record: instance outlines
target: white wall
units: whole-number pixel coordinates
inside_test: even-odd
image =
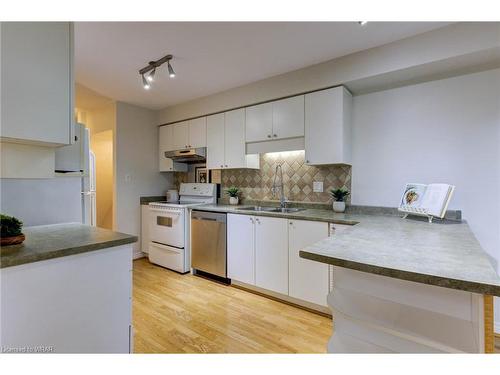
[[[235,108],[282,97],[342,84],[354,87],[359,90],[361,85],[370,86],[374,84],[372,80],[382,76],[385,81],[390,80],[385,75],[389,73],[398,75],[400,79],[420,81],[435,79],[439,76],[457,75],[462,74],[466,64],[484,64],[490,60],[494,60],[500,46],[500,23],[490,22],[463,22],[454,24],[435,30],[366,50],[245,85],[169,107],[159,111],[159,123],[162,124]],[[500,66],[496,60],[496,67]]]
[[[164,195],[167,189],[173,185],[173,177],[171,173],[159,173],[157,112],[121,102],[116,103],[115,159],[115,230],[129,234],[140,235],[141,223],[140,196],[157,195]],[[134,244],[134,254],[140,254],[140,241]]]
[[[405,182],[420,182],[424,183],[443,182],[457,185],[455,194],[450,204],[450,209],[460,209],[485,251],[500,262],[500,69],[416,85],[355,97],[353,105],[353,136],[352,203],[362,205],[397,206]],[[497,300],[496,319],[497,330],[500,331],[500,304]]]
[[[18,217],[23,222],[25,226],[42,225],[69,222],[82,222],[81,178],[77,177],[56,177],[48,179],[0,179],[0,211],[5,214]]]

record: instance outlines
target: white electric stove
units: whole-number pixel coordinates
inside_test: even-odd
[[[217,193],[216,184],[198,183],[181,183],[179,193],[179,202],[154,202],[149,204],[150,214],[150,222],[149,227],[150,235],[149,254],[148,254],[150,262],[154,263],[181,273],[186,273],[190,271],[191,266],[190,259],[190,212],[189,208],[204,204],[215,204],[217,200]]]

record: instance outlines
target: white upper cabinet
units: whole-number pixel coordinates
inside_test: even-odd
[[[171,128],[172,133],[168,151],[181,150],[181,149],[206,147],[207,143],[206,116],[192,120],[179,122],[171,125],[167,125],[163,127]]]
[[[331,89],[319,91],[305,95],[305,154],[306,164],[314,165],[331,164],[351,164],[351,111],[352,95],[343,87],[337,87]]]
[[[245,139],[247,143],[300,137],[304,137],[304,95],[293,97],[246,108],[246,130]]]
[[[269,140],[272,138],[273,112],[272,103],[266,103],[254,106],[245,108],[246,126],[245,138],[246,142],[253,142]]]
[[[187,164],[183,163],[174,163],[172,159],[165,157],[165,152],[170,151],[174,149],[173,144],[173,126],[161,126],[159,129],[159,172],[187,171]]]
[[[72,24],[68,22],[2,22],[1,27],[1,125],[1,140],[48,146],[60,146],[72,143],[74,118],[73,111],[74,84],[73,73],[73,37]]]
[[[288,235],[287,220],[279,218],[261,217],[255,217],[255,282],[256,286],[276,292],[284,294],[288,294]]]
[[[207,169],[220,169],[224,168],[225,160],[225,117],[224,112],[207,117],[206,125],[207,129]]]
[[[232,279],[252,285],[255,285],[255,219],[253,216],[232,214],[227,214],[227,263],[228,277]]]
[[[174,148],[170,151],[174,150],[178,150],[182,149],[189,148],[189,121],[179,122],[168,126],[172,126],[172,142],[171,147]]]
[[[297,220],[289,220],[289,296],[327,307],[326,299],[329,292],[329,274],[328,265],[306,259],[300,258],[299,253],[304,248],[322,240],[328,237],[328,223],[320,222]]]
[[[159,148],[160,152],[163,151],[169,151],[173,150],[173,127],[171,126],[162,126],[160,127],[159,128]]]
[[[207,117],[207,169],[248,168],[259,169],[259,154],[247,155],[245,141],[245,113],[244,109],[240,109]]]
[[[304,137],[304,96],[302,95],[272,102],[272,139],[278,139],[300,137]]]
[[[245,109],[239,109],[231,111],[225,113],[225,159],[224,168],[246,168],[246,157],[245,134]]]
[[[195,148],[206,147],[207,143],[206,117],[202,117],[189,121],[189,137],[188,146],[191,148]]]

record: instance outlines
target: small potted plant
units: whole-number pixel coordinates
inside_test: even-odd
[[[19,220],[17,218],[1,214],[0,215],[0,245],[5,246],[14,245],[22,243],[25,239],[25,235],[22,232],[22,227],[23,223]]]
[[[331,189],[330,193],[334,201],[333,202],[333,208],[334,212],[343,213],[345,210],[345,200],[347,196],[349,196],[350,192],[348,190],[340,188],[341,189]]]
[[[229,196],[229,203],[232,205],[238,205],[239,201],[239,199],[240,189],[236,187],[232,186],[226,190],[226,192]]]

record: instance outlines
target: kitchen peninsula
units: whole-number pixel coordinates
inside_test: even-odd
[[[26,241],[22,244],[2,248],[0,277],[2,301],[1,308],[1,342],[2,352],[110,353],[129,353],[131,346],[131,335],[132,245],[138,237],[75,223],[25,227]]]
[[[473,352],[478,353],[493,352],[493,317],[492,296],[500,296],[500,279],[466,222],[448,222],[428,224],[425,220],[370,216],[358,218],[359,223],[337,235],[323,240],[300,251],[302,258],[333,265],[333,288],[328,297],[328,303],[332,310],[334,318],[334,332],[328,344],[328,351],[336,353],[375,352]]]

